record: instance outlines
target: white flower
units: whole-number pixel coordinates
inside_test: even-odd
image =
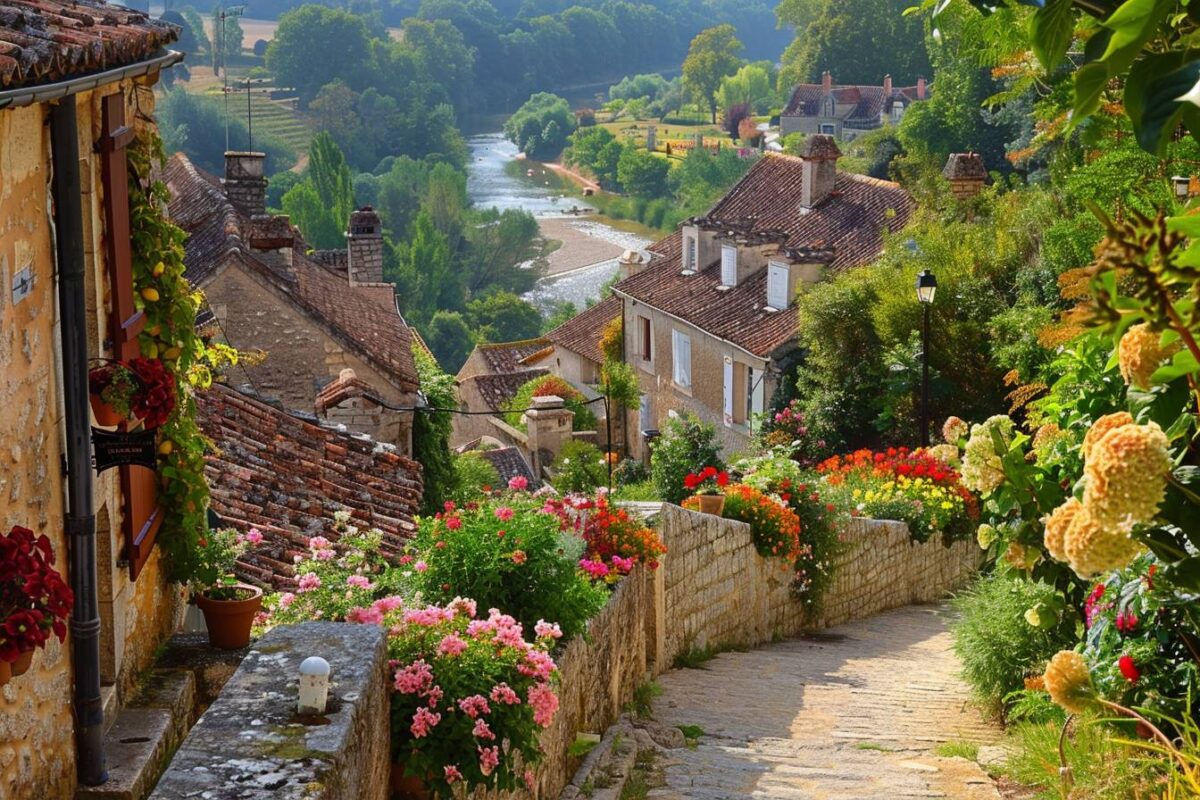
[[[1179,102],[1187,102],[1200,107],[1200,81],[1198,81],[1189,91],[1174,99]]]

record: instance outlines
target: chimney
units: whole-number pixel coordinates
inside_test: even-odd
[[[832,77],[830,71],[824,71],[822,78],[822,90],[824,94],[829,94],[832,89]]]
[[[640,251],[632,250],[625,250],[619,260],[619,275],[621,280],[628,278],[641,272],[645,266],[645,258]]]
[[[832,136],[825,134],[813,134],[808,136],[802,156],[803,168],[800,205],[802,209],[813,209],[828,197],[835,187],[837,160],[841,154]]]
[[[893,91],[893,84],[891,75],[889,74],[884,76],[883,83],[883,88],[885,99],[889,98]]]
[[[251,217],[265,214],[265,198],[267,182],[264,172],[265,168],[265,154],[260,152],[226,151],[225,156],[225,174],[223,183],[226,195],[231,204],[242,214]]]
[[[265,214],[251,217],[246,236],[247,243],[260,260],[289,274],[293,265],[293,251],[296,235],[287,215],[269,216]]]
[[[351,214],[347,233],[348,247],[348,271],[350,284],[383,283],[383,248],[382,227],[380,218],[371,206],[367,205]]]
[[[973,153],[958,153],[950,155],[943,172],[944,177],[949,181],[953,195],[956,200],[967,200],[976,196],[981,192],[987,177],[987,172],[983,161],[980,155]]]
[[[919,77],[917,83],[917,100],[926,100],[926,82],[924,77]]]

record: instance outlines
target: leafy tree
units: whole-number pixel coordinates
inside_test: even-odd
[[[363,18],[341,9],[307,3],[280,16],[278,27],[266,53],[266,64],[281,85],[294,87],[304,103],[311,101],[326,83],[340,79],[352,88],[361,88],[369,77],[371,52],[367,27]]]
[[[653,100],[658,98],[660,94],[666,90],[670,84],[661,74],[653,73],[627,76],[609,88],[609,99],[630,100],[643,97],[647,97]]]
[[[540,233],[536,219],[529,212],[518,209],[508,209],[502,212],[494,208],[470,213],[466,234],[467,246],[462,258],[464,278],[469,295],[478,295],[497,289],[520,294],[531,289],[544,272],[543,266],[535,261],[542,251],[538,244]]]
[[[742,66],[736,74],[725,78],[721,83],[719,91],[719,103],[726,110],[737,104],[746,104],[753,113],[763,114],[767,112],[776,100],[772,71],[769,64],[754,63]]]
[[[700,213],[713,205],[749,168],[753,160],[740,158],[732,149],[723,149],[715,154],[705,149],[691,150],[687,155],[670,173],[669,180],[671,191],[684,215]]]
[[[636,197],[649,198],[661,197],[666,193],[669,165],[667,160],[642,149],[626,147],[619,158],[617,168],[618,180],[626,192]]]
[[[212,49],[214,65],[223,68],[231,58],[235,59],[241,56],[244,36],[244,32],[236,16],[226,16],[222,30],[220,15],[223,10],[221,6],[216,6],[213,11],[212,18],[216,47]]]
[[[541,316],[535,307],[513,293],[500,291],[473,300],[466,305],[466,317],[471,326],[477,333],[480,339],[497,342],[517,341],[536,337],[540,334]]]
[[[456,373],[465,362],[475,344],[470,328],[461,313],[454,311],[444,311],[438,310],[430,319],[424,330],[424,338],[438,361],[447,370]]]
[[[617,164],[624,147],[610,131],[601,127],[591,127],[577,130],[569,139],[570,147],[566,155],[569,163],[588,170],[603,187],[612,189],[618,185]]]
[[[290,170],[285,170],[269,176],[266,198],[266,205],[269,210],[277,210],[282,209],[282,198],[290,189],[303,180],[302,176],[298,173]]]
[[[710,108],[713,124],[715,124],[718,104],[717,94],[723,79],[737,71],[741,65],[740,54],[744,45],[737,39],[735,27],[727,23],[702,30],[692,41],[683,64],[683,83],[696,100]]]
[[[184,151],[197,166],[206,171],[218,175],[223,174],[227,121],[229,140],[234,147],[247,141],[247,132],[244,120],[234,115],[226,121],[220,103],[211,97],[189,93],[181,88],[173,88],[159,99],[155,111],[166,152]],[[254,146],[267,154],[267,170],[274,171],[287,170],[296,163],[296,154],[288,145],[276,137],[255,132]]]
[[[440,310],[457,311],[463,307],[463,288],[459,272],[455,270],[452,255],[445,235],[437,229],[427,211],[419,211],[412,225],[410,240],[397,245],[397,265],[393,274],[388,276],[396,286],[396,291],[406,315],[419,324],[423,321],[430,321]],[[440,363],[449,364],[435,348]]]
[[[430,515],[441,511],[443,502],[454,495],[458,488],[458,477],[450,442],[452,431],[452,414],[418,410],[414,415],[413,428],[413,456],[422,466],[424,489],[422,497],[422,514]],[[457,407],[457,393],[453,375],[447,374],[423,348],[414,343],[412,350],[421,390],[430,409],[452,409]]]
[[[197,48],[195,52],[211,52],[212,46],[201,17],[191,5],[178,9],[178,13],[183,17],[190,33],[195,39]]]
[[[683,483],[687,475],[711,466],[722,469],[723,465],[715,439],[716,435],[714,426],[703,422],[691,412],[686,412],[679,417],[668,419],[651,452],[651,472],[656,492],[665,502],[680,503],[691,493]]]
[[[291,222],[299,228],[306,242],[315,248],[322,249],[334,249],[344,244],[343,227],[336,220],[322,200],[320,194],[310,180],[303,180],[293,186],[282,195],[281,201],[282,209],[290,218]]]
[[[735,140],[739,138],[741,121],[750,118],[750,109],[747,103],[740,102],[730,106],[726,107],[723,122],[723,128],[730,136],[730,138]]]
[[[541,160],[550,160],[557,156],[565,146],[567,138],[575,129],[575,118],[566,100],[556,95],[545,93],[533,94],[507,121],[504,128],[506,136],[529,157]]]

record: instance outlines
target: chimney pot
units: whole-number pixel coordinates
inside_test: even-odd
[[[832,77],[830,71],[824,71],[822,78],[822,91],[827,94],[832,90]]]
[[[367,205],[353,212],[350,217],[347,233],[348,263],[348,274],[351,285],[383,282],[383,248],[382,225],[380,217],[371,206]]]
[[[889,74],[884,76],[883,85],[885,99],[889,97],[893,91],[893,84],[891,75]]]
[[[919,77],[917,83],[917,99],[922,100],[926,100],[926,82],[924,77]]]
[[[265,174],[265,154],[260,152],[226,151],[225,156],[225,173],[223,184],[228,200],[242,214],[252,217],[265,214],[265,197],[267,185]]]
[[[981,156],[972,152],[951,154],[942,174],[950,183],[954,197],[959,200],[969,199],[979,194],[983,187],[987,177],[987,171]]]

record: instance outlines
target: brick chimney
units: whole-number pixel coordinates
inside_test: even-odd
[[[225,156],[225,172],[223,184],[228,200],[241,213],[251,217],[265,214],[265,198],[267,182],[264,172],[265,168],[265,154],[260,152],[226,151]]]
[[[891,75],[889,74],[884,76],[883,83],[883,88],[885,99],[890,97],[893,91],[893,84]]]
[[[832,77],[830,71],[824,71],[822,78],[822,92],[826,94],[830,93],[832,89]]]
[[[919,77],[917,83],[917,100],[926,100],[926,81],[924,77]]]
[[[807,137],[804,151],[801,157],[804,163],[802,180],[800,205],[802,209],[813,209],[828,197],[835,187],[837,160],[841,154],[832,136],[825,134],[812,134]]]
[[[382,226],[380,218],[370,205],[361,208],[351,214],[347,233],[348,249],[348,269],[350,284],[383,283],[383,247]]]
[[[981,191],[986,181],[987,173],[983,160],[979,154],[971,153],[956,153],[950,155],[943,172],[944,177],[949,181],[953,195],[956,200],[966,200],[977,196]]]

